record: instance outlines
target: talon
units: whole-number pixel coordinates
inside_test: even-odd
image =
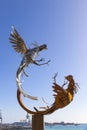
[[[51,62],[51,60],[47,60],[49,61],[47,63]]]
[[[45,61],[45,59],[43,58],[41,58],[40,61]]]
[[[26,75],[26,73],[23,68],[23,72],[26,77],[29,77],[27,73]]]

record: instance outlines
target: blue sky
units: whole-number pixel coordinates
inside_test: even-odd
[[[62,85],[64,81],[64,76],[71,74],[73,75],[75,80],[79,85],[80,88],[77,94],[76,94],[72,103],[66,107],[60,110],[58,110],[49,116],[45,116],[45,121],[50,122],[58,121],[58,122],[62,121],[69,122],[87,122],[87,77],[86,79],[87,72],[87,68],[86,70],[87,64],[87,1],[85,0],[27,0],[14,0],[16,1],[10,0],[6,1],[4,0],[0,0],[0,62],[0,74],[1,72],[0,79],[0,107],[3,117],[3,122],[12,122],[19,121],[25,119],[26,113],[19,105],[16,96],[16,92],[17,88],[15,80],[16,76],[16,72],[20,64],[22,57],[13,50],[9,41],[9,37],[11,30],[12,24],[16,28],[26,43],[27,47],[32,47],[31,43],[35,41],[40,45],[44,43],[48,45],[48,50],[40,52],[38,59],[43,57],[46,60],[51,60],[50,64],[39,67],[34,65],[30,65],[26,70],[30,77],[24,77],[24,82],[23,84],[24,88],[28,93],[31,92],[31,94],[37,96],[38,96],[40,100],[42,96],[51,104],[53,103],[52,88],[51,88],[53,80],[52,78],[56,72],[58,72],[57,83]],[[37,102],[28,100],[29,99],[24,99],[28,107],[30,107],[41,103],[41,101]]]

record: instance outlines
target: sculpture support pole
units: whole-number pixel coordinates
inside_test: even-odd
[[[32,130],[44,130],[44,116],[40,114],[36,114],[32,115]]]

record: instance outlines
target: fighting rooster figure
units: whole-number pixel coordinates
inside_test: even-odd
[[[54,81],[52,88],[53,86],[53,91],[57,94],[54,94],[55,99],[54,103],[53,103],[51,108],[49,112],[47,113],[51,113],[56,110],[62,108],[66,106],[70,103],[71,103],[71,102],[73,99],[74,95],[78,90],[78,84],[74,82],[73,76],[71,75],[69,75],[64,78],[68,81],[68,87],[65,89],[63,88],[65,84],[66,86],[67,83],[64,83],[62,87],[60,86],[55,82]]]
[[[25,43],[24,41],[15,28],[13,26],[13,31],[11,32],[10,37],[9,39],[12,44],[12,46],[15,50],[17,52],[23,55],[23,58],[19,67],[17,71],[16,80],[16,81],[18,88],[22,94],[26,97],[36,100],[37,100],[37,97],[34,97],[26,94],[23,89],[21,85],[20,78],[22,73],[23,73],[27,76],[29,76],[25,73],[24,68],[26,67],[30,64],[32,63],[38,65],[38,66],[42,65],[47,64],[51,61],[50,60],[44,63],[41,64],[37,63],[43,61],[43,58],[39,59],[41,60],[36,60],[36,58],[39,52],[43,50],[47,49],[47,45],[45,44],[44,44],[40,46],[35,45],[35,47],[31,49],[29,47],[29,49],[27,48]]]

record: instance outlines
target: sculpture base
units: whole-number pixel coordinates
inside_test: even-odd
[[[44,130],[44,116],[40,114],[36,114],[32,115],[32,130]]]

